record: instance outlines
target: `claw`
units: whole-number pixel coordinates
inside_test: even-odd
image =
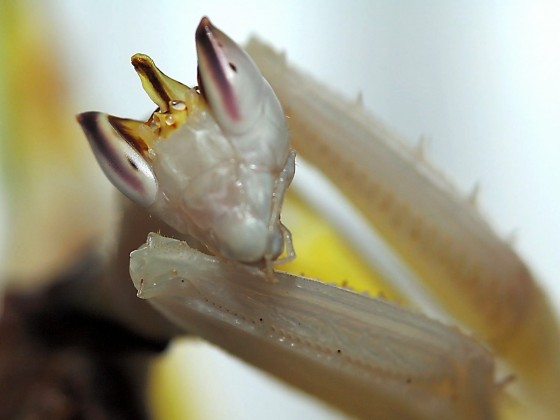
[[[157,181],[150,165],[145,158],[148,148],[146,140],[150,138],[150,129],[143,122],[123,119],[97,112],[87,112],[78,115],[77,119],[85,133],[96,158],[102,169],[113,185],[129,198],[139,204],[146,207],[153,203],[156,197],[158,189]]]
[[[259,109],[262,105],[265,82],[260,72],[250,57],[232,40],[212,24],[208,18],[203,17],[196,31],[196,43],[199,67],[198,75],[200,87],[215,117],[222,129],[234,134],[241,134],[254,125],[255,121],[260,117]]]

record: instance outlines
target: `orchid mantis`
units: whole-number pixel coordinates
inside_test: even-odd
[[[125,195],[156,214],[179,232],[193,236],[213,252],[230,259],[249,263],[264,260],[268,265],[282,253],[285,242],[292,255],[289,231],[280,223],[280,211],[285,191],[293,178],[295,167],[295,152],[289,148],[288,132],[280,104],[271,89],[249,57],[207,20],[202,19],[196,34],[199,63],[199,88],[191,89],[161,73],[148,57],[138,54],[131,59],[146,91],[158,107],[147,123],[122,119],[95,112],[80,114],[79,119],[102,168],[109,178]]]
[[[291,149],[284,112],[290,116],[288,122],[295,148],[332,178],[417,273],[451,316],[470,330],[476,339],[484,340],[519,376],[516,392],[523,392],[531,409],[544,417],[555,411],[554,385],[559,374],[557,325],[547,303],[522,262],[503,241],[432,172],[362,110],[332,99],[332,94],[288,66],[282,58],[256,41],[247,48],[268,80],[264,80],[251,58],[205,17],[195,33],[199,62],[198,87],[189,88],[161,73],[147,56],[135,55],[132,61],[150,98],[159,106],[146,123],[95,113],[81,114],[78,118],[106,175],[125,194],[186,236],[189,244],[151,234],[147,243],[131,255],[130,273],[138,292],[178,325],[348,412],[365,418],[495,418],[505,405],[506,393],[496,382],[494,361],[485,347],[451,327],[385,302],[301,277],[271,272],[274,260],[294,256],[289,230],[280,222],[281,203],[294,175],[295,152]],[[549,367],[545,373],[529,360],[535,356]]]

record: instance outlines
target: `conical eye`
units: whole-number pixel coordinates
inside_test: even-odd
[[[218,29],[205,17],[201,21],[196,31],[196,41],[199,70],[198,78],[200,86],[216,120],[224,131],[235,134],[241,134],[247,131],[261,115],[266,86],[265,82],[260,72],[252,60],[245,51],[226,35]]]
[[[95,112],[86,112],[77,116],[78,121],[85,133],[96,158],[100,166],[113,185],[129,198],[142,206],[147,207],[153,203],[156,197],[158,189],[157,181],[151,167],[141,154],[148,149],[144,143],[135,138],[127,128],[135,124],[143,124],[135,121],[121,119],[106,114]]]

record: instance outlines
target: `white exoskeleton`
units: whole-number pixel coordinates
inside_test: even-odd
[[[346,411],[363,418],[493,418],[507,406],[510,395],[496,384],[494,359],[484,347],[454,328],[380,300],[305,278],[276,272],[277,284],[266,283],[260,270],[245,264],[231,264],[194,250],[182,242],[150,233],[147,243],[131,254],[130,273],[139,296],[146,299],[182,327]],[[456,195],[365,111],[349,105],[286,64],[281,58],[257,42],[248,47],[290,114],[290,129],[299,151],[327,172],[420,275],[434,295],[446,302],[448,310],[519,373],[517,391],[529,402],[528,406],[543,418],[555,418],[558,411],[557,382],[559,375],[557,325],[547,303],[524,264],[471,208],[464,208]],[[162,74],[148,57],[136,54],[132,60],[146,90],[158,108],[145,123],[92,112],[78,116],[103,170],[121,191],[159,216],[178,231],[195,236],[217,255],[245,263],[264,261],[269,269],[282,252],[292,255],[290,235],[279,219],[284,194],[293,177],[295,153],[290,149],[283,113],[274,93],[245,52],[204,18],[196,31],[199,66],[199,88],[190,89]]]
[[[263,273],[255,267],[238,264],[225,264],[217,258],[194,250],[185,243],[151,233],[146,244],[131,253],[130,272],[139,297],[146,299],[169,318],[190,333],[198,335],[231,353],[313,394],[359,418],[396,419],[494,419],[494,395],[498,389],[494,381],[494,364],[491,354],[474,340],[443,324],[384,301],[318,281],[280,272],[275,273],[278,280],[275,284],[263,281]]]
[[[252,60],[235,42],[203,18],[196,31],[196,43],[199,66],[198,73],[199,87],[190,88],[164,75],[147,56],[139,54],[132,57],[132,63],[139,75],[145,90],[158,107],[146,122],[123,119],[97,112],[84,113],[77,116],[102,169],[114,185],[129,198],[146,208],[179,232],[196,238],[214,254],[244,263],[265,262],[268,268],[286,249],[286,259],[294,256],[289,230],[280,222],[280,212],[285,192],[292,180],[295,168],[295,152],[291,149],[283,111],[276,96]]]

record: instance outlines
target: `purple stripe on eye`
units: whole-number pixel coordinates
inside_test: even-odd
[[[139,192],[146,192],[143,184],[136,174],[138,168],[133,163],[127,155],[125,160],[119,154],[119,150],[112,146],[112,140],[102,128],[99,119],[103,114],[96,112],[86,112],[77,116],[77,119],[86,134],[91,146],[94,150],[94,154],[105,173],[110,168],[127,187]],[[113,179],[112,174],[107,174],[112,181]],[[112,126],[110,130],[115,130]],[[116,130],[114,134],[118,135]]]
[[[226,74],[227,71],[235,71],[230,68],[229,63],[221,49],[221,45],[214,35],[215,30],[210,22],[207,18],[203,18],[200,23],[196,31],[195,38],[203,53],[202,58],[207,62],[210,76],[218,87],[221,99],[231,119],[237,121],[242,119],[237,106],[236,95]],[[227,66],[222,65],[227,62]]]

